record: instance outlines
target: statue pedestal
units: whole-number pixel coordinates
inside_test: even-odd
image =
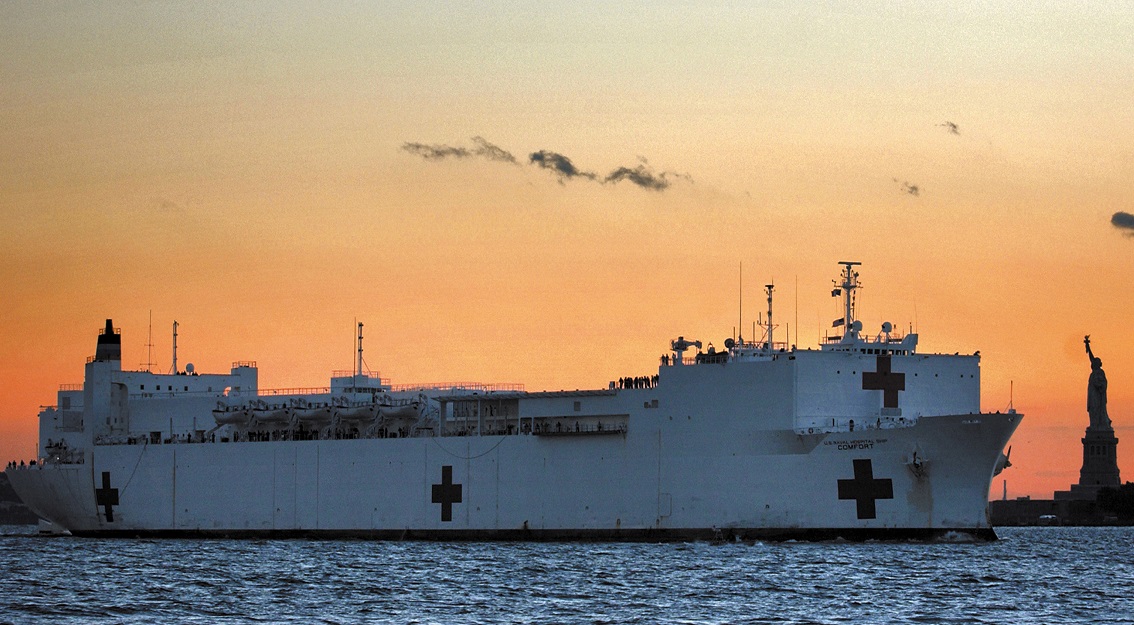
[[[1118,440],[1115,436],[1112,428],[1100,429],[1088,428],[1082,440],[1083,446],[1083,463],[1080,473],[1079,483],[1072,485],[1070,491],[1056,491],[1054,499],[1059,500],[1095,500],[1099,490],[1105,487],[1118,488],[1121,484],[1116,451]]]

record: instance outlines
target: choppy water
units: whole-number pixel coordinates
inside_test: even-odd
[[[758,543],[752,544],[454,543],[281,540],[147,540],[48,538],[13,534],[32,530],[9,527],[0,540],[0,623],[676,623],[1001,623],[1134,622],[1134,528],[1009,528],[1000,530],[1003,541],[983,544],[913,543]]]

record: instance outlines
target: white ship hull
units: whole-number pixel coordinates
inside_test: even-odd
[[[917,336],[894,337],[889,323],[875,339],[863,338],[853,316],[854,262],[847,265],[838,293],[846,293],[845,336],[833,337],[815,351],[772,342],[770,325],[764,343],[726,342],[727,352],[708,351],[688,360],[682,354],[701,343],[678,338],[654,375],[621,379],[600,390],[527,393],[514,388],[460,385],[400,388],[361,372],[361,325],[358,372],[331,378],[331,388],[260,392],[255,363],[237,362],[228,374],[127,372],[120,369],[120,338],[108,320],[81,387],[60,389],[58,405],[41,412],[41,457],[34,466],[9,469],[11,486],[39,516],[76,535],[358,536],[379,538],[498,539],[886,538],[927,537],[953,532],[993,539],[986,507],[991,478],[1008,463],[1001,453],[1022,417],[1015,413],[980,413],[979,355],[917,354]]]
[[[790,431],[733,431],[699,439],[663,428],[592,437],[502,436],[196,444],[100,446],[89,464],[53,465],[12,473],[13,485],[36,513],[77,535],[282,535],[317,535],[386,538],[499,539],[658,539],[734,537],[919,537],[958,531],[985,538],[993,535],[987,514],[987,496],[995,462],[1017,423],[1017,414],[986,414],[924,418],[914,427],[802,436]],[[890,480],[891,497],[873,499],[866,483],[863,502],[873,501],[873,519],[856,499],[840,499],[840,481],[855,478],[855,461],[869,460],[873,480]],[[459,501],[450,501],[451,520],[445,522],[443,497],[433,497],[447,467],[460,491]],[[908,454],[917,446],[929,460],[920,479],[908,465]],[[117,505],[98,505],[103,474],[109,474]]]

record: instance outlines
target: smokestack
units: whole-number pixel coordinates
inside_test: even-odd
[[[121,341],[120,330],[116,330],[113,326],[111,319],[107,319],[105,329],[101,331],[98,337],[96,351],[94,361],[121,361]]]

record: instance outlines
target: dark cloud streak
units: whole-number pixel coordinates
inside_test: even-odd
[[[919,197],[921,189],[918,185],[909,183],[908,181],[901,181],[896,178],[891,179],[900,186],[901,192],[915,197]]]
[[[692,183],[690,175],[667,171],[658,173],[652,170],[644,157],[638,157],[640,163],[633,167],[624,166],[615,168],[606,176],[577,167],[568,156],[549,150],[540,150],[529,154],[528,163],[553,173],[561,185],[572,179],[582,179],[603,184],[614,184],[627,181],[641,188],[660,192],[669,188],[675,179],[682,179]],[[473,147],[443,144],[427,144],[407,141],[401,145],[401,150],[429,161],[457,160],[480,158],[491,161],[519,165],[516,157],[510,152],[488,141],[481,136],[471,138]]]
[[[1126,236],[1134,237],[1134,215],[1120,211],[1113,214],[1111,218],[1111,224],[1115,227],[1125,231]]]
[[[444,160],[449,158],[462,159],[474,157],[481,157],[491,161],[516,163],[515,157],[509,152],[489,142],[482,137],[478,136],[471,139],[475,146],[472,150],[461,146],[453,146],[442,144],[426,144],[411,142],[402,143],[401,150],[421,157],[427,160]]]
[[[618,167],[602,178],[595,173],[578,169],[569,158],[561,154],[546,150],[541,150],[530,155],[530,162],[541,168],[550,170],[558,176],[562,185],[566,179],[581,178],[605,184],[615,184],[623,181],[627,181],[641,188],[662,192],[671,186],[670,176],[693,182],[688,175],[669,172],[656,173],[650,169],[643,158],[639,157],[643,162],[634,167]]]
[[[623,180],[627,180],[640,187],[660,191],[664,190],[670,186],[670,182],[667,180],[666,173],[656,174],[646,168],[646,166],[640,164],[636,168],[620,167],[613,171],[604,179],[604,183],[613,183]]]
[[[517,164],[516,158],[509,152],[491,143],[479,136],[472,137],[472,142],[478,146],[474,149],[474,153],[489,160]]]
[[[402,150],[429,160],[443,160],[449,158],[456,158],[460,159],[467,158],[473,154],[468,149],[461,147],[457,147],[440,144],[436,144],[430,145],[418,143],[407,142],[402,145]]]
[[[598,179],[596,173],[579,170],[568,157],[558,153],[545,150],[541,150],[530,154],[529,161],[541,168],[550,170],[558,176],[561,184],[567,179],[576,178],[584,178],[590,180]]]

